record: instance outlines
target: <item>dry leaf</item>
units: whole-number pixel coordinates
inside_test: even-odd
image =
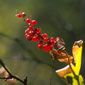
[[[70,67],[69,66],[69,65],[65,66],[64,68],[57,70],[56,71],[57,74],[61,77],[63,77],[67,74],[72,72]],[[72,64],[71,63],[71,65],[72,65]]]
[[[73,58],[71,55],[67,55],[65,51],[63,50],[59,50],[53,49],[51,52],[55,60],[57,59],[58,60],[61,62],[63,62],[67,64],[69,63],[68,58],[68,56],[71,64],[73,60]]]
[[[1,67],[0,70],[0,76],[7,78],[9,76],[8,72],[3,68],[5,67]]]
[[[72,69],[71,69],[69,65],[65,66],[65,67],[58,70],[56,70],[56,73],[61,77],[63,77],[71,73],[73,76],[72,71],[73,68],[74,73],[77,75],[79,75],[79,73],[81,66],[81,61],[82,51],[82,47],[83,41],[81,40],[74,42],[72,49],[73,57],[74,57],[75,65],[71,64],[73,63],[70,64],[72,68]],[[58,51],[52,51],[55,52],[56,55],[60,55],[56,52]],[[62,55],[65,56],[65,54]],[[56,58],[59,59],[59,57]],[[62,54],[61,52],[60,54]],[[62,62],[62,61],[61,60],[61,62]],[[64,60],[64,62],[65,62],[65,61]]]
[[[11,78],[13,79],[8,79],[6,80],[8,84],[9,85],[15,85],[16,83],[16,79]]]

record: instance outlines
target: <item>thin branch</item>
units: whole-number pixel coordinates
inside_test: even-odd
[[[27,85],[27,77],[23,80],[19,78],[18,77],[13,75],[7,68],[1,59],[0,58],[0,63],[7,72],[9,75],[8,77],[0,77],[0,79],[6,79],[6,80],[8,79],[12,79],[13,78],[22,83],[24,84],[22,85]]]

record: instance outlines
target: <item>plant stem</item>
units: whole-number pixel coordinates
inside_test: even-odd
[[[66,54],[68,58],[68,64],[73,74],[75,79],[77,80],[78,84],[79,85],[80,85],[79,78],[79,76],[75,74],[74,70],[72,68],[69,57],[67,52],[66,51],[65,49],[64,51]]]

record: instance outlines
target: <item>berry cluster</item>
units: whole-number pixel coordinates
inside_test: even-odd
[[[19,12],[21,13],[18,13],[15,15],[19,18],[24,18],[24,20],[27,25],[27,29],[25,31],[25,37],[26,39],[31,41],[39,43],[38,44],[38,48],[40,48],[44,50],[45,52],[49,52],[55,47],[59,48],[63,46],[65,44],[62,39],[59,38],[61,37],[51,37],[49,38],[47,33],[42,33],[41,29],[35,26],[38,24],[37,20],[33,20],[29,17],[26,17],[26,16],[25,12]]]

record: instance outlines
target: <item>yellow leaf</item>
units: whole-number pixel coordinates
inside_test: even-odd
[[[72,51],[74,59],[75,65],[73,68],[74,71],[76,75],[80,75],[79,74],[81,68],[81,64],[82,60],[81,62],[82,58],[82,47],[83,41],[81,40],[77,41],[76,41],[73,46]]]
[[[61,69],[58,70],[56,70],[56,73],[61,77],[67,78],[69,76],[72,78],[72,85],[83,85],[83,79],[82,76],[79,73],[81,68],[81,60],[82,60],[82,44],[83,44],[83,41],[82,40],[76,41],[76,42],[75,41],[72,48],[72,53],[74,58],[74,63],[75,63],[75,65],[71,63],[70,65],[71,65],[72,69],[70,67],[68,64],[67,66]],[[79,77],[79,81],[75,77],[76,74]],[[74,71],[75,75],[73,74]],[[72,71],[72,70],[74,70]],[[78,84],[78,83],[80,83]]]

